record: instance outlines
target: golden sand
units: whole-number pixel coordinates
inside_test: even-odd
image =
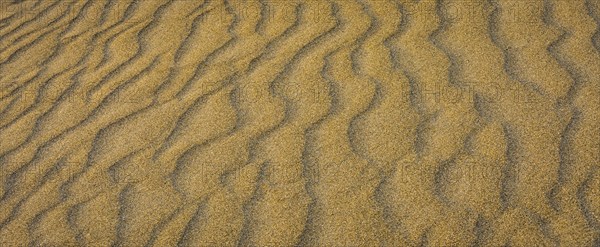
[[[322,0],[25,0],[0,0],[0,246],[542,246],[600,246],[600,0],[437,0]]]

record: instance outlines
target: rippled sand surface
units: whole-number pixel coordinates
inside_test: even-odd
[[[493,0],[489,1],[285,0],[24,0],[0,1],[0,246],[569,246],[600,246],[600,0]]]

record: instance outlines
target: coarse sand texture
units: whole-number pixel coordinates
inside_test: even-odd
[[[160,246],[247,246],[388,247],[419,246],[523,246],[600,247],[600,0],[53,0],[0,0],[0,247],[35,246]]]

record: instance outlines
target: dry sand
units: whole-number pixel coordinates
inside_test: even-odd
[[[600,246],[600,0],[385,1],[381,0],[298,1],[278,0],[199,1],[191,0],[40,0],[0,1],[0,246],[474,246]]]

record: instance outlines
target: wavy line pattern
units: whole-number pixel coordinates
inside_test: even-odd
[[[600,240],[600,2],[594,0],[476,1],[444,0],[333,0],[329,1],[227,0],[50,0],[0,1],[0,246],[599,246]]]

